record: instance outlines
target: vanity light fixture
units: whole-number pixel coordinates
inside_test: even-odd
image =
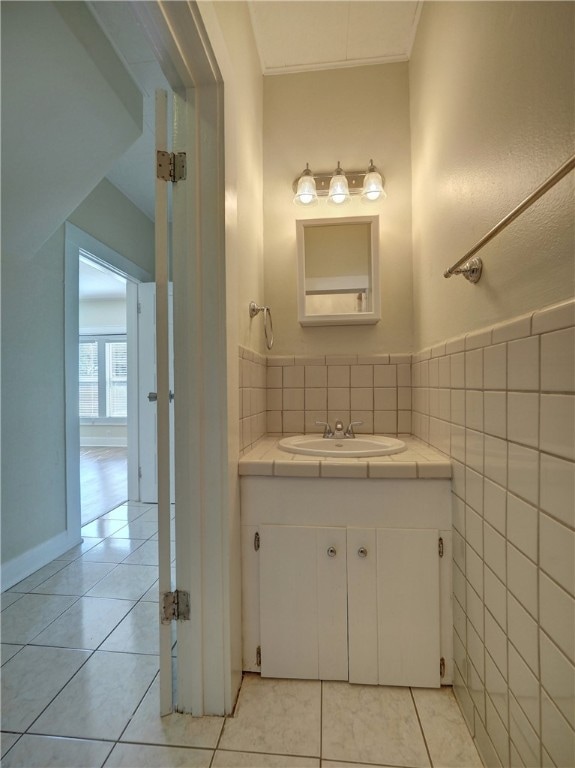
[[[368,203],[383,200],[386,196],[384,189],[384,180],[371,159],[367,171],[354,171],[344,172],[338,160],[337,169],[331,173],[323,172],[314,174],[307,163],[305,169],[299,177],[293,182],[294,198],[294,203],[305,207],[317,204],[319,197],[327,197],[329,203],[336,206],[345,204],[354,196],[361,195],[361,200]]]

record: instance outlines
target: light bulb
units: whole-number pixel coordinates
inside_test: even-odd
[[[381,174],[379,173],[374,165],[371,159],[368,171],[365,176],[361,194],[362,200],[372,202],[386,197],[383,187],[383,182]]]
[[[315,180],[308,164],[306,164],[306,168],[303,172],[299,179],[296,193],[294,199],[294,203],[304,206],[309,206],[317,203],[317,193]]]
[[[328,202],[336,205],[340,205],[349,201],[350,197],[347,179],[338,161],[338,166],[332,177],[330,184],[328,198]]]

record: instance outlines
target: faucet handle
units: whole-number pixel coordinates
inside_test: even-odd
[[[351,438],[355,438],[355,434],[353,428],[355,426],[359,426],[363,424],[365,422],[361,421],[351,421],[345,432],[345,436]]]
[[[315,424],[319,426],[323,426],[324,428],[323,438],[328,438],[332,437],[334,433],[333,432],[328,422],[316,421],[315,420]]]

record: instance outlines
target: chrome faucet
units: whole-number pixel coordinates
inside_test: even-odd
[[[353,427],[358,426],[363,424],[363,421],[352,421],[344,431],[343,423],[339,418],[335,423],[333,431],[328,422],[316,421],[315,424],[324,427],[323,438],[328,439],[334,438],[335,439],[347,439],[345,438],[354,439],[355,437]]]

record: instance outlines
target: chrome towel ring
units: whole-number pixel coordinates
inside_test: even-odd
[[[249,305],[249,312],[250,318],[254,318],[258,313],[263,312],[264,324],[264,331],[267,350],[272,349],[274,337],[273,336],[273,326],[271,312],[268,306],[260,306],[252,301]]]

